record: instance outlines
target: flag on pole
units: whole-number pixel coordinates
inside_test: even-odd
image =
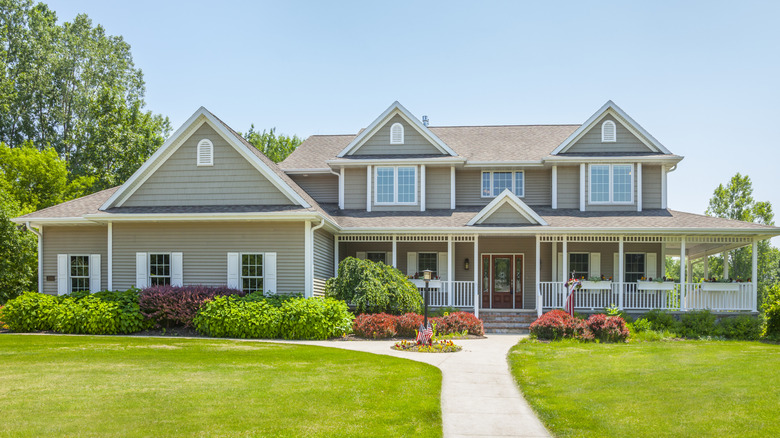
[[[430,344],[433,333],[432,327],[430,322],[426,328],[421,324],[419,328],[416,342],[419,344]]]

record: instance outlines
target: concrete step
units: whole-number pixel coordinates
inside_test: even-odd
[[[480,319],[484,321],[505,321],[509,320],[514,321],[527,321],[532,322],[537,319],[536,315],[531,316],[525,315],[494,315],[486,316],[480,315]]]
[[[490,334],[529,334],[529,330],[527,329],[514,329],[516,328],[509,329],[505,328],[497,329],[489,329],[485,328],[485,333]]]
[[[487,323],[483,322],[483,327],[488,328],[488,327],[495,328],[510,328],[514,327],[521,328],[529,328],[531,323],[513,322],[493,322]]]

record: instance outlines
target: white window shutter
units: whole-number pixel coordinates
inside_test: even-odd
[[[417,271],[417,253],[415,252],[408,252],[407,255],[407,275],[414,275]]]
[[[620,277],[619,264],[619,253],[615,252],[617,253],[614,253],[613,262],[613,281],[617,282],[621,281]]]
[[[393,254],[392,251],[390,251],[386,253],[386,257],[385,264],[389,266],[393,266],[392,265]]]
[[[557,253],[557,281],[562,282],[563,282],[567,281],[567,277],[564,277],[563,268],[563,255],[561,252]]]
[[[601,276],[601,253],[590,253],[589,258],[589,276],[594,277],[594,276],[599,277]]]
[[[273,294],[277,293],[277,252],[268,252],[264,253],[263,268],[264,286],[264,290]]]
[[[179,287],[183,286],[183,254],[180,252],[171,252],[171,264],[170,268],[171,278],[171,285]]]
[[[67,254],[57,254],[57,291],[58,295],[63,295],[68,293],[69,289],[68,285],[69,273],[69,262]]]
[[[356,258],[360,259],[361,260],[365,260],[367,257],[365,252],[358,251],[357,253],[356,251]]]
[[[213,145],[211,141],[207,139],[203,139],[198,143],[197,150],[197,166],[209,166],[213,165]]]
[[[147,258],[147,253],[143,252],[136,252],[136,282],[135,287],[141,289],[145,289],[148,285],[148,278],[147,271],[148,267]]]
[[[447,281],[449,280],[448,271],[448,257],[447,252],[439,252],[438,257],[437,266],[439,278],[442,280]]]
[[[89,260],[90,293],[100,292],[101,288],[101,259],[100,254],[91,254]]]
[[[646,253],[646,277],[655,279],[657,276],[657,253]]]
[[[227,287],[233,289],[240,289],[239,281],[240,261],[239,253],[235,252],[228,252],[227,255]]]

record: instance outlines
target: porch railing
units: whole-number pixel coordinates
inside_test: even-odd
[[[459,307],[474,307],[474,281],[441,281],[440,287],[429,288],[429,307],[442,307],[446,306]],[[424,287],[417,287],[423,298],[425,291]]]

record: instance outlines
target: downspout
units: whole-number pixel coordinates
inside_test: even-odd
[[[38,238],[38,292],[43,294],[43,280],[42,269],[43,261],[42,257],[43,241],[42,232],[32,227],[31,226],[28,220],[25,224],[26,229],[33,232]]]
[[[339,202],[339,206],[338,204],[339,209],[343,209],[344,208],[343,189],[343,184],[341,172],[336,172],[331,168],[329,166],[329,172],[332,174],[336,175],[338,178],[338,184],[339,196],[338,200]]]
[[[313,286],[314,278],[314,263],[315,259],[314,254],[314,243],[315,231],[321,228],[325,225],[325,220],[320,218],[320,223],[310,229],[311,233],[309,240],[311,261],[309,267],[310,271],[308,276],[311,282],[311,293],[310,297],[313,297],[314,289],[314,284]]]

